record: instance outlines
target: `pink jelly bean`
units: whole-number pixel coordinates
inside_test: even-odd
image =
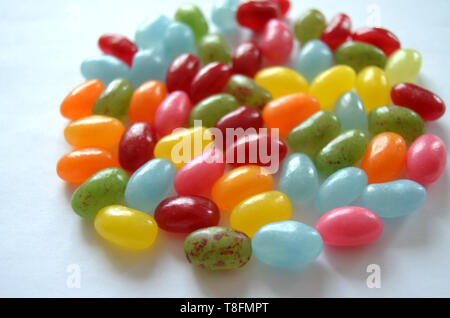
[[[276,19],[271,19],[266,25],[263,32],[261,43],[261,50],[265,58],[270,62],[276,64],[282,64],[288,60],[292,51],[294,43],[294,38],[292,33],[290,29],[283,21]]]

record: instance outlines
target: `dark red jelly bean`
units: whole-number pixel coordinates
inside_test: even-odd
[[[172,61],[168,69],[166,77],[166,86],[169,92],[179,91],[183,91],[189,94],[190,92],[191,84],[194,78],[197,74],[199,69],[200,64],[199,60],[195,55],[191,54],[182,54]]]
[[[261,49],[262,53],[267,60],[272,63],[277,64],[281,64],[287,61],[291,54],[294,44],[294,37],[290,29],[283,21],[276,19],[271,19],[266,25],[264,29],[261,41]]]
[[[233,69],[233,73],[240,74],[253,78],[256,73],[261,69],[262,65],[262,54],[260,49],[256,43],[252,41],[248,41],[241,44],[237,47],[232,59]]]
[[[127,170],[133,172],[139,168],[148,161],[153,158],[153,153],[157,140],[155,131],[152,125],[144,122],[138,122],[133,124],[126,130],[121,139],[119,146],[119,162],[122,167]]]
[[[446,110],[446,106],[443,100],[438,96],[432,92],[414,84],[410,83],[400,83],[391,88],[391,98],[394,105],[405,107],[417,112],[425,121],[433,121],[438,119],[443,116]]]
[[[196,196],[177,196],[175,197],[167,198],[159,204],[155,211],[155,219],[159,227],[165,231],[179,233],[190,233],[199,229],[215,226],[219,223],[220,217],[220,211],[216,204],[207,198]]]
[[[289,0],[270,0],[278,4],[279,7],[281,12],[282,17],[286,16],[290,8],[291,4]]]
[[[132,66],[133,59],[138,50],[137,46],[131,41],[127,38],[121,35],[113,34],[106,34],[99,37],[98,44],[101,50],[104,54],[111,55],[121,60],[128,65]]]
[[[273,1],[267,0],[249,0],[241,3],[238,7],[236,15],[236,19],[238,23],[242,26],[250,29],[257,32],[262,31],[268,21],[274,18],[281,18],[281,13],[280,6]]]
[[[229,80],[232,75],[232,71],[230,67],[220,62],[214,62],[208,64],[201,69],[197,74],[193,80],[191,86],[190,94],[193,104],[197,103],[209,96],[222,92],[226,86]]]
[[[360,29],[353,33],[352,37],[353,41],[363,42],[375,46],[383,51],[388,58],[394,52],[401,48],[401,44],[399,40],[393,33],[388,30],[382,28],[374,27],[366,27]]]
[[[333,18],[329,24],[322,33],[321,40],[328,45],[331,50],[335,50],[342,44],[351,38],[351,33],[352,26],[351,19],[345,14],[338,14]]]

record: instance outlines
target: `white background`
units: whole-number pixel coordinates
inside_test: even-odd
[[[348,297],[450,296],[450,247],[449,178],[448,169],[438,183],[429,187],[429,195],[425,207],[410,217],[385,224],[385,231],[379,241],[366,247],[351,249],[325,248],[318,261],[303,271],[290,273],[269,269],[253,258],[247,266],[235,272],[208,272],[192,268],[185,260],[182,246],[183,238],[160,232],[156,244],[149,250],[137,252],[116,248],[98,237],[90,221],[83,221],[70,210],[70,198],[73,189],[57,178],[55,168],[58,158],[71,149],[63,139],[63,129],[68,122],[59,115],[59,103],[74,86],[83,80],[78,68],[83,59],[98,54],[96,42],[100,35],[107,32],[122,33],[132,38],[136,27],[141,20],[159,12],[172,16],[181,1],[170,0],[158,1],[38,1],[0,1],[0,152],[0,296],[117,297]],[[296,17],[306,9],[316,7],[324,12],[329,20],[337,12],[347,12],[352,18],[356,28],[376,20],[378,10],[381,25],[395,32],[405,46],[422,51],[424,61],[419,83],[438,93],[445,101],[450,102],[449,76],[450,0],[413,1],[409,0],[365,1],[295,1],[290,17]],[[382,284],[381,289],[367,289],[366,284],[368,264],[380,264]],[[449,136],[449,113],[439,121],[429,125],[429,131],[442,137],[448,146]],[[81,289],[68,288],[66,284],[69,264],[79,264],[81,271]],[[318,218],[312,211],[304,209],[295,211],[295,218],[312,226]],[[212,1],[196,1],[209,16]]]

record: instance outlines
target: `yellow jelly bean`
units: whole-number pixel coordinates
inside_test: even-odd
[[[253,196],[243,201],[233,209],[230,218],[230,224],[233,229],[240,231],[251,237],[263,226],[270,223],[285,221],[290,219],[292,212],[292,207],[290,201],[286,195],[278,191],[270,191]]]
[[[361,98],[364,104],[366,111],[369,113],[371,110],[380,106],[385,106],[389,105],[390,99],[390,87],[388,78],[385,72],[381,69],[375,66],[371,66],[365,68],[358,74],[356,82],[356,90],[358,94]]]
[[[322,109],[332,111],[336,102],[341,95],[348,91],[352,90],[355,84],[356,78],[356,74],[352,67],[344,65],[338,65],[327,70],[318,75],[313,81],[310,88],[310,94],[314,96],[319,102]]]
[[[293,70],[285,67],[278,66],[266,68],[258,72],[255,76],[255,82],[271,93],[273,99],[275,99],[283,96],[301,92],[308,92],[308,83],[306,79],[300,74]]]
[[[410,83],[414,82],[418,75],[420,71],[422,64],[422,58],[421,54],[417,51],[412,49],[400,49],[390,56],[387,62],[385,67],[385,71],[389,79],[390,85],[393,86],[399,83],[405,82]]]
[[[124,206],[116,205],[111,205],[100,210],[96,216],[94,224],[97,233],[105,239],[117,245],[128,248],[141,249],[147,248],[152,245],[156,238],[158,230],[157,224],[153,217],[147,214]]]
[[[173,162],[177,169],[181,168],[185,163],[201,153],[206,149],[208,145],[213,145],[213,137],[209,129],[202,127],[196,127],[188,129],[182,129],[161,139],[155,146],[154,153],[155,158],[163,158]]]

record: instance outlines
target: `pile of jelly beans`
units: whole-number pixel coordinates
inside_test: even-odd
[[[349,16],[339,13],[328,22],[320,11],[312,9],[299,16],[292,27],[284,19],[290,8],[289,0],[220,0],[213,7],[212,20],[221,33],[209,33],[210,28],[201,10],[193,4],[181,5],[172,20],[162,15],[143,22],[137,29],[134,43],[122,35],[108,34],[100,37],[99,46],[103,54],[82,62],[81,71],[86,80],[71,91],[61,104],[61,114],[72,121],[64,130],[65,139],[75,149],[58,160],[57,169],[58,176],[67,182],[79,184],[72,197],[71,207],[80,217],[92,219],[96,230],[101,237],[119,246],[138,249],[148,248],[156,239],[158,230],[186,234],[184,249],[189,262],[204,269],[235,269],[244,266],[253,254],[260,261],[270,266],[285,268],[300,268],[314,261],[321,253],[323,244],[344,247],[365,245],[379,238],[383,230],[383,220],[404,217],[419,209],[426,200],[426,186],[438,180],[445,170],[447,157],[445,144],[439,137],[425,133],[425,123],[439,119],[445,112],[445,104],[437,95],[413,83],[421,70],[422,56],[416,50],[402,48],[399,39],[388,30],[368,26],[354,31]],[[248,151],[242,160],[229,164],[219,158],[236,148],[257,149],[264,146],[277,151],[281,172],[274,174],[263,160],[252,161]],[[211,132],[212,126],[225,133],[229,129],[277,129],[279,134],[248,133],[218,148]],[[293,209],[301,210],[306,203],[312,206],[319,219],[314,227],[291,220]],[[232,52],[223,35],[245,27],[253,34],[252,40],[240,44]],[[180,161],[172,157],[176,146],[186,140],[191,143],[191,152],[184,153]],[[292,68],[287,67],[294,54],[294,41],[298,41],[301,49]],[[229,221],[229,227],[218,226],[221,218]]]

